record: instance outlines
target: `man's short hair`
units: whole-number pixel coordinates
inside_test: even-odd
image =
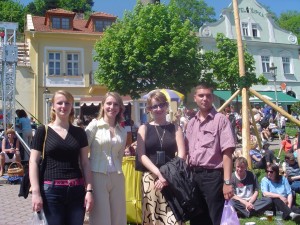
[[[199,84],[195,87],[195,93],[196,93],[198,89],[210,89],[213,94],[214,87],[213,89],[213,85],[206,83],[201,83]]]

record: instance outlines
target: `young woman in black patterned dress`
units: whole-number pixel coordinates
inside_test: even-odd
[[[142,203],[143,218],[142,225],[154,225],[158,224],[179,225],[184,224],[180,221],[177,221],[167,202],[161,193],[161,190],[169,184],[159,171],[159,167],[177,155],[180,157],[185,159],[186,155],[184,143],[183,133],[180,126],[167,122],[166,117],[169,104],[168,104],[166,96],[160,91],[151,91],[147,100],[147,109],[151,114],[154,120],[148,124],[141,125],[138,131],[137,144],[137,148],[139,160],[144,166],[146,169],[142,177],[142,192],[143,196]]]

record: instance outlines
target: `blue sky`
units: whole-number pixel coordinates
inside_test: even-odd
[[[112,14],[122,18],[125,9],[131,11],[136,3],[136,0],[94,0],[94,5],[93,9],[96,11],[104,12]],[[290,10],[295,10],[300,11],[300,0],[258,0],[258,2],[270,7],[270,9],[278,15],[283,12]],[[205,0],[209,6],[215,7],[216,16],[220,14],[222,9],[228,6],[231,2],[231,0]],[[32,1],[30,0],[20,0],[21,4],[25,5]],[[165,3],[169,2],[169,0],[161,0],[161,3]]]

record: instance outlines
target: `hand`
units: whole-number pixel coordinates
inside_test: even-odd
[[[287,206],[288,202],[287,198],[283,197],[285,196],[281,196],[279,197]]]
[[[33,191],[32,196],[32,207],[33,211],[38,212],[42,210],[43,206],[43,201],[41,196],[40,193],[34,193]]]
[[[85,198],[85,203],[84,205],[86,209],[86,212],[90,212],[93,208],[94,204],[94,200],[91,192],[87,192]]]
[[[162,190],[164,187],[168,185],[168,182],[161,176],[155,181],[154,186],[154,188],[158,190]]]
[[[246,206],[246,210],[249,211],[253,210],[254,209],[254,205],[252,203],[248,202],[247,202],[245,206]]]
[[[229,185],[223,184],[223,193],[225,200],[229,200],[233,197],[234,193],[232,185]]]

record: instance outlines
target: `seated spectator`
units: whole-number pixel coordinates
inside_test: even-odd
[[[269,165],[273,163],[276,163],[276,158],[273,151],[269,149],[269,145],[268,143],[264,143],[261,151],[257,149],[257,145],[255,148],[250,150],[250,156],[252,160],[253,166],[253,168],[258,169],[264,169]]]
[[[274,205],[277,211],[282,211],[283,213],[282,217],[285,221],[290,219],[298,223],[300,222],[300,218],[299,209],[293,205],[292,206],[293,198],[292,191],[288,181],[286,177],[279,175],[279,167],[274,164],[267,166],[266,172],[267,176],[262,179],[261,184],[261,189],[263,196],[271,198]]]
[[[261,213],[272,205],[272,199],[265,197],[258,199],[258,192],[259,186],[257,178],[253,172],[247,170],[248,165],[247,160],[243,157],[238,157],[235,162],[235,171],[232,175],[232,183],[234,190],[234,195],[232,198],[232,203],[236,210],[241,213],[246,217],[249,217],[253,215]]]
[[[272,141],[274,140],[274,136],[277,135],[278,135],[279,139],[280,139],[281,132],[279,128],[274,122],[273,118],[270,118],[269,120],[269,124],[268,128],[270,133],[271,138],[269,139]]]
[[[19,148],[19,141],[17,138],[13,129],[7,129],[6,134],[6,135],[2,141],[2,150],[0,153],[0,175],[1,177],[4,173],[5,163],[8,162],[21,162],[21,160]]]
[[[283,149],[285,153],[290,152],[292,152],[292,144],[290,139],[289,138],[288,134],[285,134],[284,138],[285,139],[281,141],[281,144],[278,155],[279,158],[282,151]]]
[[[300,169],[298,164],[293,154],[294,153],[286,153],[285,157],[286,165],[285,173],[290,185],[291,185],[291,189],[297,193],[300,193]]]

